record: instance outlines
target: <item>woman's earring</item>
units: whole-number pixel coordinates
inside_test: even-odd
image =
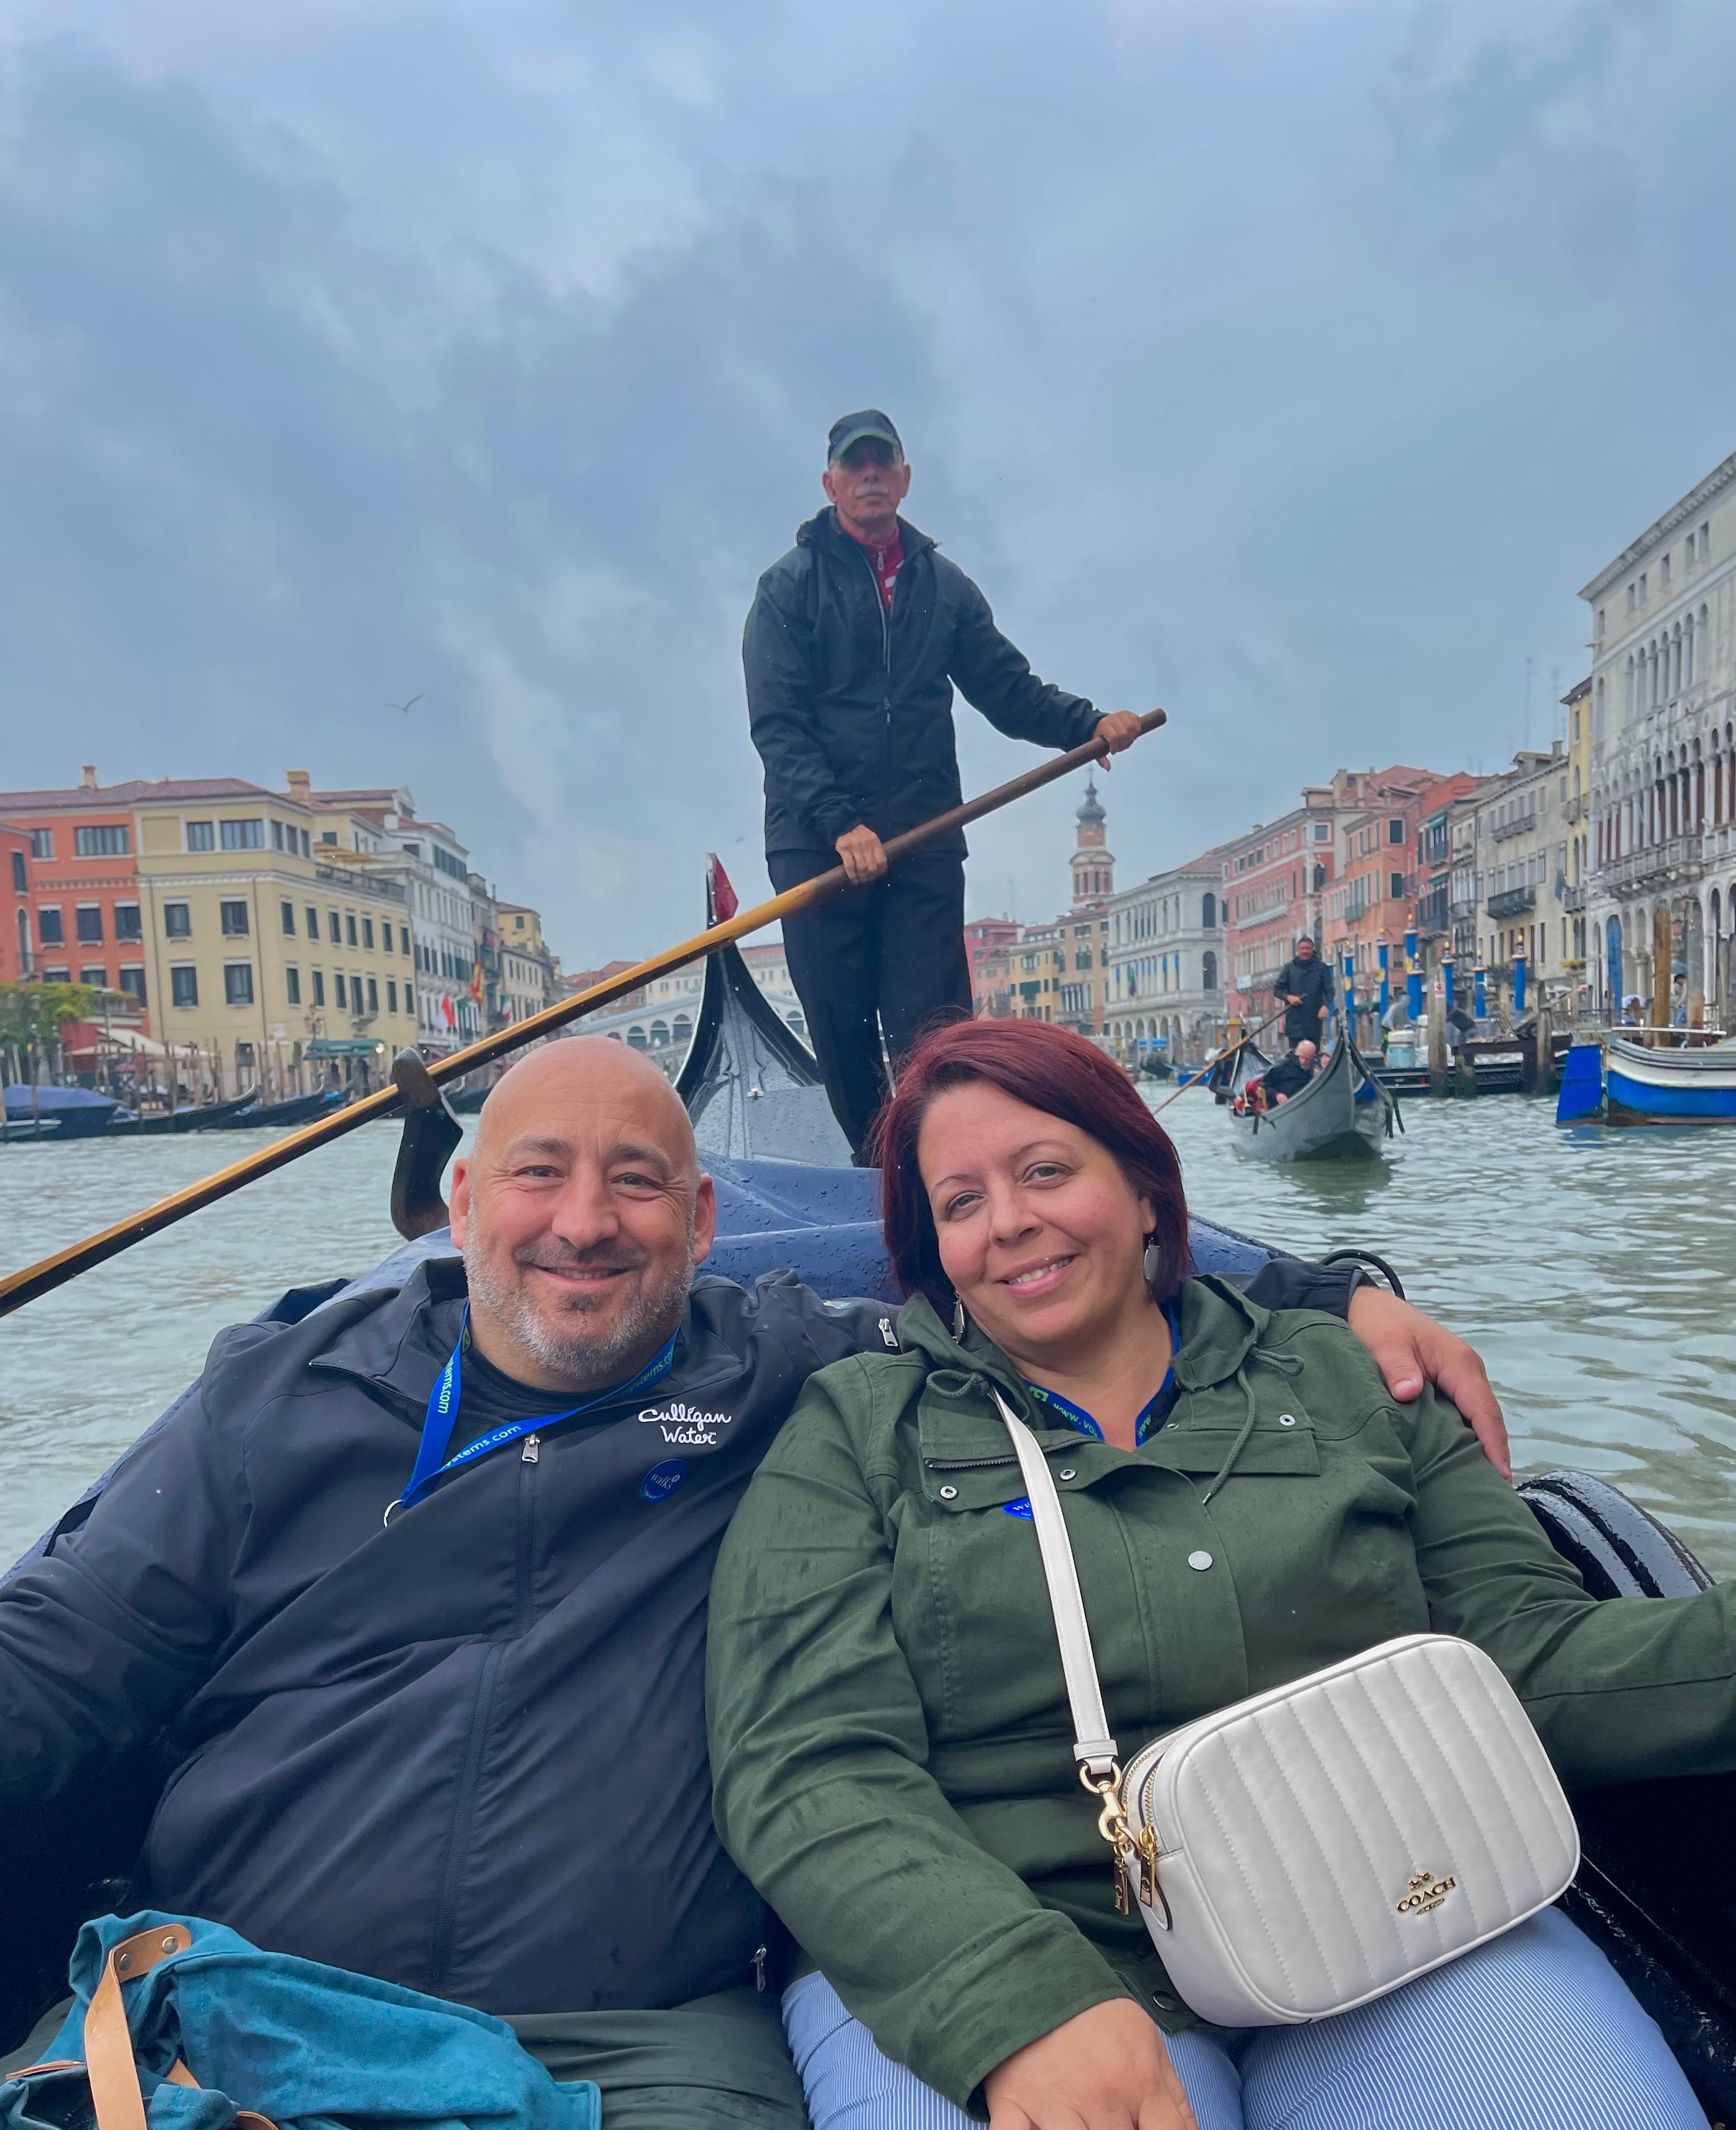
[[[1161,1267],[1161,1253],[1154,1234],[1147,1237],[1143,1255],[1142,1266],[1144,1279],[1148,1287],[1155,1287]]]
[[[956,1342],[962,1343],[966,1333],[967,1323],[965,1310],[961,1300],[956,1292],[952,1317],[952,1334]]]

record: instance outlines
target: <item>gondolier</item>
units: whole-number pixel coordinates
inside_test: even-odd
[[[1305,934],[1297,938],[1294,955],[1280,972],[1274,986],[1274,997],[1284,1013],[1284,1035],[1293,1047],[1304,1039],[1319,1045],[1323,1040],[1326,1014],[1335,993],[1331,970],[1318,953],[1312,936]]]
[[[831,429],[823,482],[830,506],[799,528],[794,547],[762,575],[745,628],[743,654],[752,740],[764,763],[767,867],[779,892],[843,862],[852,887],[785,923],[787,960],[836,1116],[859,1157],[885,1090],[881,1043],[896,1060],[929,1020],[971,1012],[971,979],[962,939],[964,837],[912,856],[888,876],[883,841],[961,803],[951,707],[954,686],[1003,733],[1045,747],[1071,748],[1100,732],[1114,752],[1138,736],[1133,712],[1100,714],[1090,702],[1042,681],[999,629],[980,590],[898,512],[912,477],[894,424],[871,408],[842,417]]]

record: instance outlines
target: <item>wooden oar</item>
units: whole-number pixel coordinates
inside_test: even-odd
[[[390,1115],[403,1106],[398,1086],[389,1084],[217,1172],[45,1259],[0,1280],[0,1316],[7,1314],[179,1220],[373,1120]],[[544,1036],[733,940],[810,905],[847,884],[841,866],[782,893],[571,997],[427,1066],[435,1083],[453,1080]],[[1104,742],[1095,738],[885,843],[892,862],[924,844],[937,840],[1108,754]],[[1158,708],[1141,719],[1141,732],[1150,732],[1166,723],[1166,713]]]
[[[1151,1114],[1156,1116],[1193,1086],[1206,1083],[1214,1077],[1218,1069],[1281,1017],[1281,1009],[1242,1038],[1194,1078],[1185,1082],[1152,1108]]]

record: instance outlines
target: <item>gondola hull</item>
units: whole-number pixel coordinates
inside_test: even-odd
[[[1393,1131],[1399,1109],[1394,1096],[1381,1086],[1352,1043],[1343,1040],[1335,1046],[1310,1083],[1296,1095],[1268,1110],[1230,1116],[1238,1149],[1252,1157],[1276,1162],[1379,1158]]]
[[[1736,1125],[1736,1046],[1719,1045],[1712,1048],[1649,1049],[1612,1035],[1605,1047],[1605,1114],[1611,1124]]]

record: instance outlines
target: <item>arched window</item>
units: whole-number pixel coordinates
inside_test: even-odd
[[[667,1045],[670,1040],[670,1030],[667,1024],[660,1019],[653,1021],[650,1029],[651,1043],[655,1047],[663,1047]]]
[[[648,1048],[646,1034],[642,1025],[634,1024],[628,1029],[627,1037],[629,1046],[641,1051]]]
[[[676,1044],[685,1044],[690,1040],[692,1033],[692,1021],[686,1014],[680,1014],[675,1019],[672,1024],[673,1039]]]
[[[1203,897],[1202,906],[1202,927],[1206,929],[1214,929],[1218,923],[1216,897],[1209,891]]]
[[[1208,991],[1215,990],[1218,986],[1217,953],[1207,949],[1202,955],[1202,987]]]

